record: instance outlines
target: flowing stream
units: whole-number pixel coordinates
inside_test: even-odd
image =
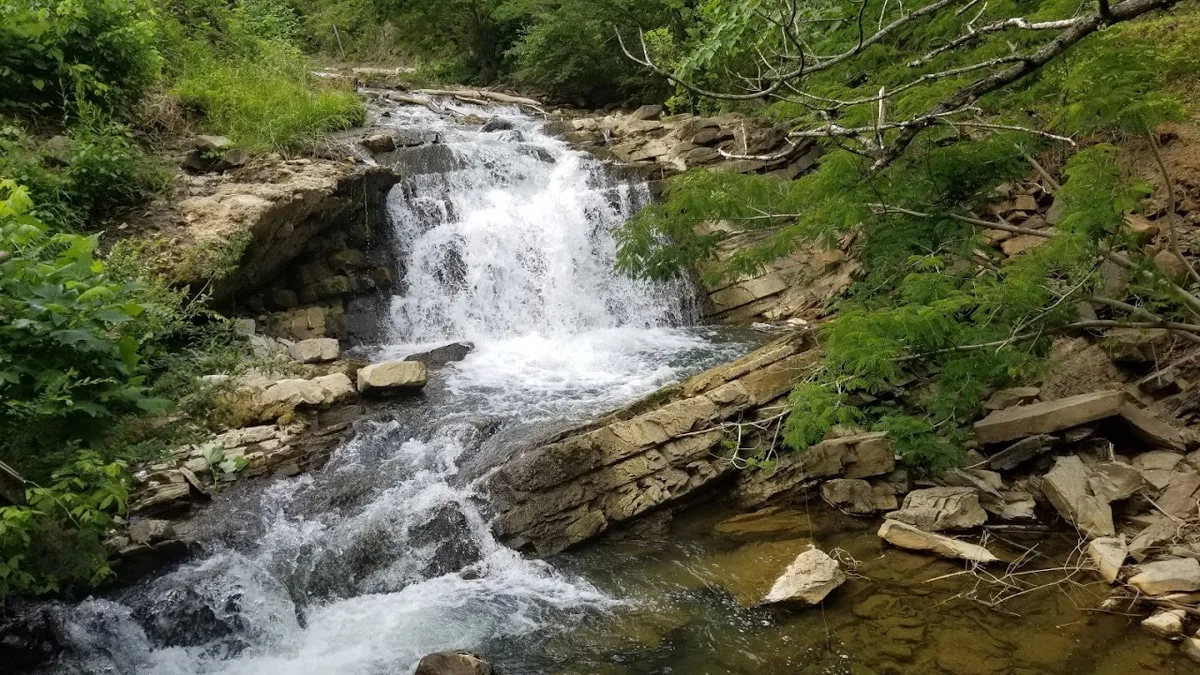
[[[526,637],[568,632],[586,618],[606,615],[626,601],[544,561],[526,559],[496,542],[489,530],[486,504],[471,487],[493,452],[539,429],[587,418],[746,351],[748,344],[714,329],[694,327],[693,291],[687,283],[648,284],[614,273],[614,229],[649,199],[645,185],[618,179],[604,165],[540,131],[540,123],[514,109],[461,107],[499,120],[506,129],[486,132],[449,121],[415,105],[378,119],[407,133],[438,134],[439,144],[399,152],[397,161],[407,177],[391,191],[388,207],[402,284],[385,317],[387,344],[368,348],[374,358],[397,358],[455,341],[470,341],[476,348],[465,360],[434,371],[421,399],[398,402],[390,418],[364,426],[318,473],[219,496],[201,518],[214,526],[204,556],[112,596],[58,608],[68,648],[53,672],[187,674],[409,673],[423,654],[453,647],[505,654]],[[461,468],[472,460],[478,470],[469,478]]]

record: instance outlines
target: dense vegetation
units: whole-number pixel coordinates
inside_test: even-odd
[[[1043,66],[974,100],[959,115],[927,116],[946,100],[1047,46],[1056,35],[1052,30],[998,29],[956,41],[973,29],[1018,16],[1033,21],[1066,20],[1098,11],[1096,7],[1049,0],[1012,1],[966,7],[959,2],[871,43],[864,38],[905,17],[898,5],[819,3],[801,6],[801,18],[789,24],[790,3],[783,0],[752,3],[709,3],[703,15],[709,37],[672,65],[645,59],[635,34],[630,51],[677,82],[677,106],[729,107],[771,117],[788,126],[796,143],[815,137],[828,148],[818,170],[795,181],[694,171],[673,181],[666,202],[643,211],[622,233],[620,264],[631,273],[662,278],[706,258],[724,234],[698,235],[696,225],[713,219],[766,235],[763,246],[741,251],[712,274],[737,276],[813,241],[831,243],[854,232],[865,272],[822,332],[823,366],[794,390],[786,444],[800,450],[822,439],[834,424],[857,425],[888,431],[912,467],[934,469],[956,463],[969,439],[967,427],[989,391],[1034,376],[1054,337],[1083,326],[1078,306],[1093,303],[1116,321],[1187,323],[1196,313],[1195,279],[1172,279],[1154,263],[1125,226],[1125,215],[1143,208],[1149,188],[1125,169],[1119,142],[1151,143],[1155,125],[1188,117],[1190,92],[1177,84],[1195,79],[1198,64],[1191,56],[1200,40],[1193,6],[1096,31]],[[1005,225],[987,212],[1004,184],[1034,176],[1036,156],[1060,172],[1057,198],[1067,211],[1045,244],[1007,261],[987,253],[983,229]],[[761,56],[799,51],[799,44],[812,54],[849,56],[794,79],[777,94],[756,95],[772,83],[769,62],[743,80],[729,77]],[[1133,283],[1117,297],[1104,297],[1103,263],[1129,268]]]
[[[199,375],[243,363],[249,352],[226,321],[185,290],[171,288],[151,270],[150,257],[130,244],[119,244],[102,258],[98,241],[107,219],[170,188],[170,171],[154,159],[156,146],[186,144],[194,133],[222,134],[249,151],[296,152],[320,140],[327,131],[360,123],[364,112],[354,93],[331,89],[311,74],[296,13],[280,0],[182,0],[165,5],[147,0],[14,0],[0,4],[0,456],[1,486],[17,481],[25,489],[5,490],[0,505],[0,599],[10,591],[44,592],[99,582],[111,574],[102,542],[114,517],[124,513],[128,488],[127,463],[206,436],[214,391],[198,382]]]

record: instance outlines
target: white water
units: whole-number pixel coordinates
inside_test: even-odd
[[[456,170],[415,176],[400,182],[388,199],[404,286],[391,305],[389,344],[376,348],[377,357],[400,357],[453,341],[470,340],[477,348],[463,361],[433,373],[423,407],[361,431],[317,475],[278,482],[246,503],[213,504],[237,535],[210,545],[210,555],[112,599],[93,599],[59,613],[69,650],[58,672],[275,674],[409,673],[422,654],[445,649],[511,650],[523,639],[557,630],[617,604],[586,581],[565,576],[543,561],[524,559],[495,540],[488,527],[485,506],[458,472],[462,460],[488,442],[487,422],[519,428],[532,422],[578,419],[621,404],[740,350],[740,345],[713,344],[710,332],[685,327],[691,320],[686,284],[652,285],[623,278],[613,271],[615,246],[611,232],[647,197],[644,186],[613,181],[598,162],[539,132],[537,123],[513,110],[498,111],[518,128],[488,134],[447,123],[421,107],[394,110],[392,124],[440,132]]]

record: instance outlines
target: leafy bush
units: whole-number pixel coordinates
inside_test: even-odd
[[[202,127],[209,131],[229,136],[237,145],[255,150],[293,151],[312,146],[327,132],[351,127],[364,121],[366,113],[354,93],[327,88],[310,71],[307,59],[295,48],[275,42],[262,42],[256,57],[223,58],[194,51],[173,90],[184,102],[202,115]]]
[[[162,61],[157,50],[153,7],[143,0],[6,0],[0,7],[0,92],[0,109],[34,110],[63,107],[82,99],[114,109],[134,101],[158,75]]]
[[[119,462],[105,463],[95,452],[80,452],[70,464],[55,472],[47,486],[32,485],[26,492],[26,504],[0,507],[0,599],[12,592],[45,593],[57,591],[71,584],[97,585],[113,574],[102,541],[114,515],[124,515],[128,496],[128,473],[125,465]]]

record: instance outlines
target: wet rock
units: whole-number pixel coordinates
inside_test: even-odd
[[[430,368],[440,367],[450,363],[464,360],[475,348],[473,343],[467,342],[456,342],[425,352],[408,356],[404,361],[418,361]]]
[[[1184,630],[1184,620],[1187,613],[1183,610],[1171,610],[1163,609],[1156,612],[1141,622],[1141,626],[1151,632],[1161,636],[1171,638],[1181,635]]]
[[[1149,411],[1138,407],[1129,401],[1122,405],[1119,413],[1122,419],[1127,423],[1134,435],[1156,447],[1170,449],[1180,452],[1185,451],[1185,444],[1181,432]]]
[[[172,522],[167,520],[144,519],[135,521],[128,527],[128,536],[133,543],[147,545],[174,538],[174,527]]]
[[[1200,591],[1200,562],[1193,558],[1178,558],[1167,560],[1140,564],[1139,571],[1128,579],[1128,583],[1147,595],[1158,595],[1171,592],[1185,592]]]
[[[762,600],[762,604],[793,603],[811,605],[819,604],[824,598],[846,580],[846,576],[841,570],[838,562],[822,551],[813,548],[799,555],[776,581],[770,590]]]
[[[391,134],[385,133],[373,135],[360,139],[359,144],[371,153],[382,153],[392,151],[396,149],[396,143],[395,139]]]
[[[1125,399],[1123,391],[1113,390],[1087,394],[1029,405],[1022,405],[992,413],[974,425],[976,436],[981,443],[987,444],[1005,442],[1040,434],[1047,434],[1114,416],[1118,413]]]
[[[821,497],[833,507],[853,515],[867,515],[873,513],[877,510],[874,488],[864,479],[833,479],[821,484]]]
[[[485,133],[511,130],[515,128],[514,122],[498,117],[494,117],[486,122],[480,130]]]
[[[63,650],[57,634],[54,620],[47,609],[38,609],[3,617],[0,621],[0,662],[17,672],[33,669],[48,663]]]
[[[1193,637],[1184,639],[1180,644],[1180,649],[1184,655],[1194,662],[1200,663],[1200,637]]]
[[[996,392],[985,402],[984,407],[988,410],[1003,410],[1017,405],[1034,403],[1040,394],[1040,389],[1036,387],[1018,387],[1005,389]]]
[[[473,653],[465,651],[445,651],[426,655],[419,662],[414,675],[499,675],[490,663]]]
[[[1103,537],[1095,539],[1089,542],[1086,551],[1089,560],[1095,565],[1101,576],[1109,583],[1114,583],[1119,576],[1121,569],[1128,554],[1128,547],[1123,536],[1121,537]]]
[[[431,578],[460,570],[478,561],[481,557],[481,552],[470,529],[470,525],[464,514],[453,505],[446,505],[437,508],[421,523],[413,527],[409,532],[409,544],[414,547],[428,547],[434,551],[422,572],[423,578]]]
[[[1087,468],[1077,456],[1058,457],[1052,470],[1042,479],[1042,492],[1063,517],[1074,524],[1090,538],[1114,536],[1115,532],[1111,509],[1106,501],[1096,496],[1092,493],[1088,483],[1090,474]]]
[[[887,518],[901,522],[926,531],[963,530],[979,526],[986,522],[987,516],[979,501],[979,491],[973,488],[955,487],[940,487],[912,491],[906,496],[900,510],[887,514]]]
[[[288,348],[289,355],[298,362],[305,364],[334,361],[340,356],[340,346],[337,340],[332,338],[315,338],[300,341],[293,344]]]
[[[984,547],[938,534],[923,531],[905,523],[887,518],[878,531],[878,536],[894,546],[911,550],[926,551],[942,556],[979,563],[989,563],[999,560]]]
[[[395,151],[381,155],[376,159],[382,164],[393,167],[396,172],[404,176],[447,173],[461,169],[463,165],[449,145],[441,144],[435,144],[408,148],[400,148]]]
[[[363,393],[377,393],[399,391],[419,391],[427,384],[427,374],[425,364],[415,361],[390,361],[368,365],[358,371],[358,390]]]

